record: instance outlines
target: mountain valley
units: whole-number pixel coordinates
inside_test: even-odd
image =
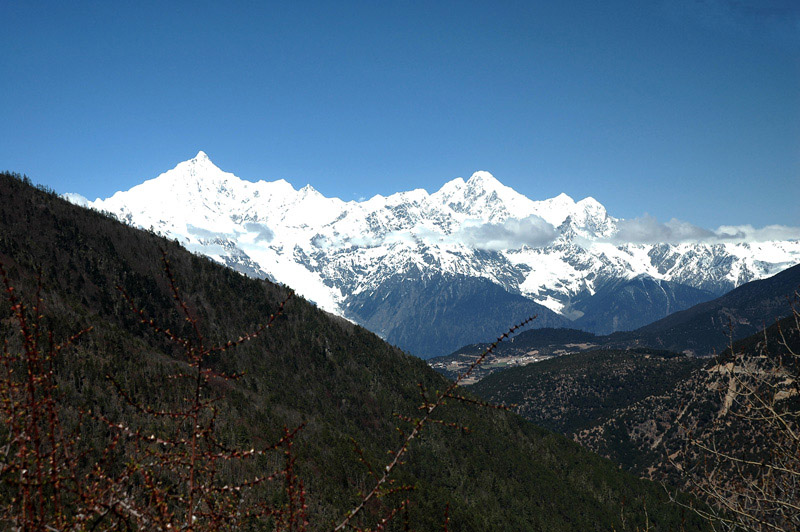
[[[619,332],[608,335],[598,335],[575,329],[558,329],[546,328],[524,332],[509,342],[500,346],[474,374],[472,384],[491,373],[510,367],[522,366],[557,356],[580,352],[595,348],[614,349],[630,349],[643,348],[682,353],[694,357],[708,357],[721,353],[734,341],[753,335],[790,312],[790,303],[800,288],[800,265],[796,265],[768,278],[744,284],[721,297],[691,307],[629,332]],[[465,346],[448,355],[429,359],[430,365],[451,379],[466,369],[489,344],[478,343]]]

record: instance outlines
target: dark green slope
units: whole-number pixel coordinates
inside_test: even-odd
[[[722,369],[729,363],[740,364],[742,360],[775,360],[786,355],[787,347],[795,353],[800,353],[800,333],[795,316],[789,316],[760,332],[734,343],[734,351],[743,357],[736,362],[729,349],[712,359],[705,359],[703,365],[677,380],[671,389],[660,391],[654,390],[651,395],[623,406],[577,435],[576,439],[583,444],[639,473],[660,480],[666,479],[688,488],[685,471],[710,458],[701,454],[687,460],[682,471],[677,471],[667,456],[674,456],[685,447],[685,432],[687,427],[691,428],[692,437],[705,442],[715,441],[720,451],[733,455],[750,454],[748,458],[757,462],[773,459],[776,450],[765,435],[770,427],[737,403],[748,403],[744,394],[739,395],[728,409],[725,405],[726,394],[731,393],[728,373]],[[772,390],[758,390],[762,398],[789,388],[788,400],[778,403],[779,409],[788,408],[798,411],[796,377],[800,372],[796,357],[785,357],[782,371],[788,371],[791,378],[779,378]]]
[[[795,265],[769,278],[747,283],[718,298],[673,314],[630,333],[621,333],[609,336],[609,341],[617,343],[632,343],[677,351],[688,351],[701,356],[722,352],[729,344],[731,337],[735,340],[749,336],[770,325],[777,319],[787,316],[791,312],[787,302],[800,288],[800,265]]]
[[[478,395],[501,404],[515,405],[514,410],[539,425],[571,436],[581,430],[597,425],[617,411],[651,395],[660,394],[672,389],[677,382],[705,364],[703,360],[663,351],[645,349],[623,350],[602,349],[566,355],[518,368],[511,368],[492,374],[468,388]]]
[[[164,382],[163,375],[178,365],[175,348],[142,326],[132,315],[114,286],[121,285],[147,314],[170,329],[185,332],[187,326],[176,311],[160,265],[160,247],[168,253],[176,281],[210,341],[233,339],[264,321],[286,295],[287,288],[248,278],[185,251],[176,244],[148,233],[132,229],[102,215],[72,206],[54,195],[42,192],[5,173],[0,176],[0,258],[20,294],[33,294],[39,269],[42,273],[45,322],[60,338],[91,324],[95,328],[74,351],[61,359],[57,370],[67,416],[80,404],[135,426],[153,423],[134,414],[103,376],[113,374],[127,390],[151,404],[176,404],[184,391],[178,384]],[[218,370],[246,373],[240,381],[219,385],[220,433],[227,442],[247,448],[276,440],[283,425],[307,424],[297,442],[300,475],[306,482],[313,529],[324,528],[358,500],[357,492],[366,484],[367,472],[354,455],[350,438],[355,438],[375,464],[385,459],[386,450],[399,445],[393,412],[414,415],[419,401],[418,382],[430,389],[443,389],[447,382],[418,359],[403,354],[364,329],[327,314],[298,298],[290,301],[283,316],[267,335],[211,361]],[[418,530],[437,530],[446,501],[451,503],[451,530],[622,530],[621,515],[631,530],[645,525],[643,504],[656,530],[701,529],[694,517],[667,503],[661,487],[622,473],[617,467],[560,436],[534,426],[511,414],[449,405],[444,417],[472,428],[471,434],[433,425],[415,445],[399,478],[417,485],[411,517]],[[100,446],[106,434],[87,425],[83,441]],[[3,337],[13,333],[6,302],[0,306]]]
[[[764,444],[766,440],[758,423],[748,423],[749,416],[731,415],[724,417],[723,398],[729,390],[729,377],[721,368],[734,361],[730,348],[713,359],[690,357],[668,352],[640,348],[625,350],[602,349],[566,355],[524,367],[508,369],[491,374],[468,389],[489,400],[515,405],[515,410],[537,424],[562,432],[635,473],[658,480],[666,480],[688,488],[688,478],[666,457],[675,456],[684,448],[686,427],[691,427],[693,437],[703,440],[716,438],[718,447],[733,455],[745,451],[752,453],[752,459],[758,461],[769,458],[774,450]],[[786,357],[787,349],[800,354],[800,333],[795,316],[788,316],[759,333],[733,343],[734,352],[756,361],[762,356],[775,360],[783,356],[783,368],[797,376],[797,357]],[[787,395],[797,411],[796,387],[793,378],[780,378],[781,386],[795,387]],[[687,469],[698,464],[691,461],[682,465]]]

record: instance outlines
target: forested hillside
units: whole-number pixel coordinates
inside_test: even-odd
[[[469,388],[478,395],[503,404],[514,405],[517,412],[539,425],[570,436],[584,429],[597,425],[617,411],[649,396],[667,393],[675,387],[676,383],[690,375],[692,371],[706,365],[708,361],[669,352],[641,348],[628,350],[594,350],[556,357],[520,368],[509,369],[492,374]]]
[[[510,368],[491,374],[468,389],[487,399],[508,405],[531,421],[558,431],[641,476],[674,484],[694,492],[729,516],[745,530],[796,530],[800,523],[796,505],[799,495],[796,480],[800,472],[800,458],[797,434],[800,411],[800,316],[796,300],[785,302],[788,316],[756,334],[740,340],[716,357],[701,359],[680,354],[643,348],[623,350],[601,349],[565,355],[519,368]]]
[[[101,473],[116,480],[107,495],[121,497],[116,503],[85,508],[43,506],[39,519],[56,512],[65,523],[81,521],[87,528],[144,527],[131,508],[149,501],[165,512],[173,511],[186,487],[175,481],[165,502],[154,501],[147,456],[157,456],[183,428],[180,420],[155,414],[192,404],[192,380],[166,378],[175,373],[195,374],[185,355],[198,340],[177,303],[161,262],[162,250],[167,254],[174,283],[208,346],[236,340],[269,320],[289,294],[288,288],[246,277],[186,251],[172,241],[122,225],[110,217],[71,205],[51,193],[35,189],[17,176],[2,173],[0,183],[0,260],[16,296],[35,308],[37,284],[41,283],[41,307],[33,309],[29,323],[42,325],[31,332],[45,347],[48,330],[57,342],[85,329],[73,347],[53,352],[56,403],[49,415],[59,415],[66,433],[77,430],[76,478],[92,478],[92,463],[108,469]],[[301,505],[310,530],[329,529],[360,501],[373,482],[366,462],[383,469],[388,449],[396,449],[404,440],[395,427],[408,431],[410,426],[393,415],[419,417],[420,384],[430,399],[448,383],[419,360],[393,348],[365,329],[323,312],[299,298],[291,298],[266,333],[233,349],[211,351],[203,362],[209,381],[202,391],[212,402],[217,449],[244,449],[243,459],[214,472],[221,484],[208,493],[228,493],[228,487],[279,470],[285,476],[248,486],[250,504]],[[444,522],[446,506],[451,530],[634,530],[648,525],[657,530],[702,529],[697,516],[669,503],[661,487],[620,471],[614,464],[549,431],[535,427],[512,413],[449,402],[441,419],[467,430],[432,423],[412,444],[393,486],[413,485],[412,494],[402,490],[385,498],[386,509],[371,503],[359,517],[362,526],[374,526],[388,511],[409,497],[408,518],[417,530],[435,530]],[[18,308],[8,291],[0,308],[3,338],[9,342],[4,360],[22,364],[13,353],[30,352],[19,332]],[[0,508],[6,527],[19,517],[19,484],[10,466],[1,470]],[[264,449],[284,436],[284,428],[302,427],[291,442],[296,461],[289,476],[281,451],[248,459],[247,449]],[[5,410],[3,445],[19,445],[9,411]],[[198,510],[190,529],[213,529],[211,518]],[[42,482],[47,489],[70,490],[75,485]],[[2,380],[8,392],[16,376],[7,373]],[[138,436],[152,433],[154,443],[144,444]],[[396,516],[394,526],[402,529],[404,516]],[[223,374],[241,374],[235,381],[222,378]],[[290,488],[289,478],[304,481]]]

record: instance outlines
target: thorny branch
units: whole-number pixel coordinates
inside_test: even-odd
[[[391,453],[391,460],[383,469],[381,476],[376,480],[371,490],[365,494],[354,508],[350,510],[338,525],[334,528],[334,532],[340,531],[350,527],[353,520],[367,505],[372,499],[380,496],[382,490],[389,480],[394,470],[402,463],[401,459],[407,452],[411,443],[428,423],[440,423],[442,422],[431,417],[437,409],[443,405],[448,398],[460,399],[460,396],[454,393],[457,387],[495,350],[500,343],[534,320],[537,316],[532,316],[511,327],[486,349],[468,368],[464,373],[458,376],[456,380],[449,385],[444,392],[437,392],[435,401],[429,402],[422,391],[423,401],[421,408],[425,413],[420,419],[416,420],[411,431],[397,449]]]

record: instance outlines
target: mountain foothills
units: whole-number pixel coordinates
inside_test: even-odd
[[[494,373],[468,388],[486,398],[514,405],[516,410],[534,423],[557,430],[641,476],[679,486],[732,511],[746,530],[797,530],[800,522],[796,506],[800,491],[795,480],[800,473],[800,446],[796,434],[800,402],[800,315],[797,311],[761,332],[733,344],[732,348],[709,360],[643,348],[628,350],[592,350]]]
[[[100,491],[88,514],[72,515],[72,505],[45,506],[29,514],[40,521],[46,510],[96,529],[137,528],[135,508],[143,501],[166,515],[199,487],[177,484],[163,493],[168,499],[148,498],[155,482],[175,480],[151,462],[179,445],[172,435],[186,428],[181,420],[155,414],[184,407],[197,390],[185,378],[167,379],[168,374],[192,372],[181,345],[170,338],[192,336],[192,325],[182,315],[161,264],[161,250],[166,251],[173,280],[209,346],[234,340],[267,320],[287,296],[289,289],[266,280],[249,278],[182,248],[172,240],[129,227],[99,212],[81,209],[10,174],[0,174],[0,260],[16,295],[35,307],[34,328],[21,337],[7,293],[0,306],[0,329],[10,351],[40,345],[25,339],[51,331],[56,342],[84,329],[72,348],[61,350],[41,379],[55,377],[57,400],[36,426],[48,427],[57,414],[67,434],[76,431],[73,478],[93,478],[101,472],[115,480],[109,491]],[[208,354],[204,398],[213,401],[215,441],[202,457],[231,453],[227,449],[264,449],[284,435],[283,427],[302,427],[293,440],[294,461],[285,463],[286,479],[247,485],[248,480],[280,469],[285,460],[281,452],[239,462],[202,473],[219,478],[211,492],[220,498],[242,482],[258,503],[297,505],[307,522],[292,529],[328,529],[358,503],[387,460],[386,450],[397,448],[409,426],[402,419],[419,415],[420,385],[429,398],[446,388],[448,382],[419,360],[391,346],[363,328],[294,297],[266,333],[237,347]],[[636,478],[564,437],[532,425],[512,413],[451,401],[441,415],[445,425],[432,424],[414,441],[394,479],[394,492],[381,499],[388,509],[410,497],[407,515],[416,530],[435,530],[443,524],[447,504],[450,530],[703,530],[697,516],[669,502],[661,486]],[[21,449],[0,466],[0,510],[9,527],[19,516],[13,510],[41,486],[64,491],[79,485],[47,482],[20,484],[27,470],[8,469],[7,465],[33,452],[24,439],[1,442]],[[191,240],[202,249],[218,249],[217,260],[233,257],[232,239],[204,235]],[[379,504],[368,504],[357,526],[375,526],[386,513]],[[235,224],[259,224],[265,234],[264,220],[252,213],[252,222],[228,217],[230,236],[235,235]],[[219,187],[213,204],[222,213],[232,197]],[[3,441],[23,429],[11,419],[0,434]],[[179,454],[172,466],[185,468],[197,454]],[[287,269],[291,263],[274,248],[266,247],[260,259],[273,253]],[[5,372],[0,380],[8,393],[26,388],[7,388],[17,374]],[[210,514],[198,512],[191,529],[203,529]],[[195,205],[180,214],[208,215],[206,208]],[[267,194],[275,185],[256,184],[252,193]],[[186,170],[209,164],[196,160],[181,167]],[[150,195],[155,203],[168,201],[168,195]],[[307,191],[306,196],[325,205],[330,203]],[[3,402],[3,413],[14,412],[12,403]],[[126,294],[139,310],[132,310],[122,294]],[[222,379],[224,374],[240,374],[237,380]],[[100,489],[87,480],[80,488]],[[36,394],[30,397],[31,404],[43,404]],[[389,525],[402,529],[401,516]],[[73,500],[72,492],[54,501]],[[41,294],[42,305],[35,305],[35,293]],[[298,489],[294,474],[305,482]],[[411,494],[400,487],[413,486]]]
[[[72,201],[114,214],[120,220],[179,241],[183,246],[251,276],[283,282],[324,309],[364,325],[386,340],[423,358],[450,353],[463,344],[490,340],[502,324],[537,314],[536,327],[577,327],[601,334],[631,329],[720,295],[744,283],[771,275],[800,261],[800,241],[745,242],[733,232],[704,234],[702,243],[688,243],[686,228],[676,227],[673,236],[660,239],[671,243],[650,244],[633,223],[612,217],[601,204],[591,197],[576,202],[566,194],[536,202],[505,186],[487,172],[476,172],[469,180],[453,179],[431,194],[421,189],[354,202],[325,197],[308,185],[297,191],[285,180],[249,182],[218,169],[202,151],[196,157],[129,190],[90,202],[76,195],[66,195]],[[424,293],[435,299],[423,305],[410,304]]]
[[[732,348],[698,366],[697,360],[683,360],[679,372],[663,372],[661,387],[644,386],[648,393],[631,394],[629,400],[621,402],[583,426],[576,426],[573,435],[575,440],[643,476],[660,480],[667,480],[688,489],[698,480],[685,474],[700,461],[714,459],[713,454],[695,449],[691,461],[681,455],[686,452],[687,435],[731,456],[745,453],[750,460],[768,463],[787,448],[774,446],[769,433],[773,429],[765,419],[758,419],[760,400],[777,412],[788,412],[790,433],[797,429],[800,396],[798,386],[800,343],[799,315],[795,314],[778,321],[763,331],[734,343]],[[767,364],[754,371],[755,375],[768,377],[770,382],[762,381],[759,387],[752,387],[741,375],[751,372],[754,364]],[[793,436],[789,452],[795,477],[800,474],[797,438]],[[794,511],[794,526],[800,525],[800,514]],[[795,486],[793,497],[795,503],[800,494]]]
[[[493,372],[468,389],[486,399],[514,406],[515,410],[536,424],[562,433],[644,477],[672,483],[726,507],[746,530],[797,530],[800,522],[796,504],[800,495],[796,480],[800,472],[800,444],[796,435],[800,418],[800,265],[767,279],[751,282],[712,302],[701,304],[637,331],[604,337],[581,337],[582,331],[528,331],[497,352],[499,358],[533,346],[565,347],[565,343],[583,339],[582,349],[537,363]],[[645,347],[618,349],[601,346],[610,338],[632,336],[637,342],[685,347],[687,351],[720,347],[726,333],[742,338],[735,342],[728,336],[728,349],[719,348],[717,356],[701,358]],[[454,356],[436,363],[444,373],[457,368],[459,358]],[[463,358],[478,346],[463,349]]]

